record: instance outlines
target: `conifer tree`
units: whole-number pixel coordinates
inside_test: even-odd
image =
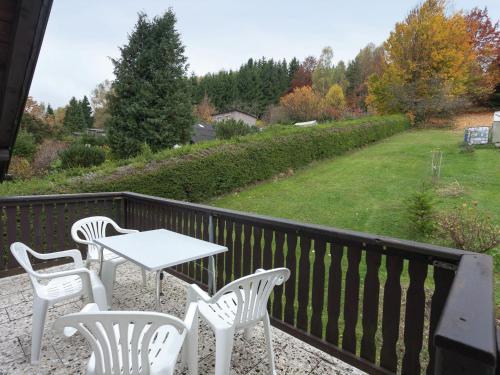
[[[75,132],[84,130],[87,126],[86,120],[82,110],[82,107],[79,101],[77,101],[75,97],[72,97],[66,109],[65,116],[64,115],[63,125],[65,129]]]
[[[110,146],[117,155],[125,157],[137,154],[145,142],[154,151],[188,142],[190,138],[191,127],[194,122],[192,110],[190,87],[186,74],[187,68],[187,59],[184,54],[184,47],[181,42],[179,34],[175,28],[176,20],[175,13],[170,9],[162,16],[148,19],[145,13],[140,14],[134,29],[129,37],[128,44],[121,48],[121,58],[113,60],[116,79],[113,85],[113,93],[110,98],[109,107],[111,116],[107,123]]]
[[[90,103],[86,95],[80,103],[81,109],[85,120],[86,126],[87,128],[91,128],[93,126],[93,122],[92,109],[90,105]]]

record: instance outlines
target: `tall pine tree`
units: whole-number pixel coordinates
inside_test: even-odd
[[[87,128],[87,123],[84,114],[82,110],[81,102],[77,101],[75,97],[72,97],[66,109],[64,118],[63,123],[64,128],[70,131],[75,132],[81,131]]]
[[[186,76],[187,64],[179,33],[175,30],[176,16],[170,8],[163,16],[149,20],[145,14],[141,13],[133,31],[129,37],[128,44],[121,48],[121,58],[113,60],[116,79],[113,85],[113,94],[110,98],[109,105],[111,117],[107,123],[110,145],[113,151],[120,156],[125,157],[137,154],[141,149],[141,145],[146,143],[155,151],[190,141],[191,127],[194,121],[192,110],[190,85]]]
[[[88,99],[85,95],[83,99],[80,103],[81,109],[85,120],[86,126],[87,128],[91,128],[93,125],[93,120],[92,111],[89,100]]]

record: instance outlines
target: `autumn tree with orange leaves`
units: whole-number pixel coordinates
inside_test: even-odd
[[[368,105],[379,113],[391,113],[400,112],[411,113],[418,121],[432,116],[449,114],[459,106],[464,106],[463,100],[469,94],[471,75],[476,57],[471,45],[471,40],[466,21],[462,13],[446,14],[446,0],[427,0],[419,6],[413,9],[404,21],[397,24],[384,45],[386,60],[383,74],[379,76],[371,76],[369,82],[369,94],[367,100]]]
[[[295,89],[292,93],[288,94],[281,98],[280,104],[286,113],[289,119],[293,121],[302,121],[319,120],[325,118],[325,105],[323,97],[309,86],[303,86]]]
[[[472,67],[470,85],[470,93],[474,101],[480,103],[484,103],[494,90],[496,85],[500,83],[500,23],[492,21],[488,14],[487,8],[481,9],[476,7],[465,14],[465,19],[468,33],[471,39],[472,48],[475,55],[475,62]]]

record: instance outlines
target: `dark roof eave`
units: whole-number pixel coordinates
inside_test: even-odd
[[[0,90],[0,131],[5,140],[0,149],[0,154],[8,156],[0,158],[0,181],[3,181],[7,172],[14,145],[35,69],[52,6],[53,0],[19,0],[17,5],[15,18],[13,24],[12,38],[9,50],[9,57],[5,72],[4,83]]]

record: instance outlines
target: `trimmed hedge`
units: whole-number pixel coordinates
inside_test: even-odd
[[[102,164],[105,160],[105,153],[100,147],[81,144],[79,143],[74,143],[74,144],[60,153],[61,167],[64,169],[96,166]]]
[[[110,175],[96,178],[94,183],[85,178],[80,182],[77,191],[130,191],[174,199],[198,202],[208,198],[230,192],[251,183],[268,179],[291,168],[295,169],[305,166],[314,161],[332,157],[391,136],[408,128],[409,123],[405,115],[394,115],[393,116],[373,117],[356,121],[357,125],[322,125],[311,128],[288,127],[277,131],[265,132],[240,138],[234,141],[216,144],[212,147],[146,165],[141,169],[130,167]]]

